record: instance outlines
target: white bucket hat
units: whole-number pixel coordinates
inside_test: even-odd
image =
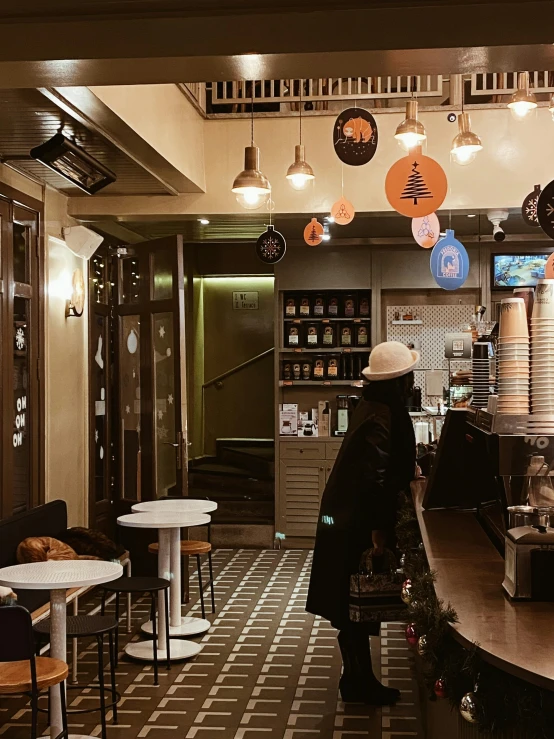
[[[410,349],[400,342],[394,341],[388,341],[377,345],[371,352],[369,360],[369,366],[361,372],[369,381],[380,381],[397,378],[407,374],[411,371],[420,358],[419,352]]]

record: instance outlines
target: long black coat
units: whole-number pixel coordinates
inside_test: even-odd
[[[351,574],[357,571],[362,553],[372,546],[372,530],[387,530],[390,545],[394,545],[394,531],[398,493],[407,489],[414,475],[415,465],[415,437],[410,417],[399,397],[394,392],[383,392],[378,383],[373,383],[364,388],[363,395],[351,418],[349,428],[322,497],[306,611],[327,618],[338,630],[349,624],[349,579]]]

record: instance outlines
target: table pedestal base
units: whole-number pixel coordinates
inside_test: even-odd
[[[170,661],[175,661],[188,659],[197,655],[203,646],[194,642],[172,639],[170,641]],[[130,642],[125,648],[125,653],[132,658],[144,661],[153,661],[154,657],[153,646],[152,640],[137,642]],[[166,650],[158,647],[157,653],[159,664],[167,659]]]
[[[211,623],[206,619],[191,617],[181,617],[181,624],[176,626],[170,625],[169,630],[170,637],[183,636],[190,636],[204,633],[210,629]],[[152,621],[149,621],[142,624],[141,627],[142,632],[147,634],[152,635],[153,631]]]

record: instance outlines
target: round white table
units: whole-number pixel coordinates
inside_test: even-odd
[[[192,514],[207,514],[216,510],[218,506],[216,502],[208,500],[202,500],[183,498],[146,501],[133,505],[132,512],[156,511],[174,511]]]
[[[51,622],[50,645],[50,656],[66,662],[66,589],[98,585],[112,581],[122,576],[123,569],[120,563],[91,560],[75,560],[51,561],[17,565],[0,569],[0,584],[15,589],[31,589],[50,590],[50,616]],[[50,688],[51,721],[50,734],[52,739],[60,734],[63,729],[59,685]],[[70,735],[70,739],[94,739],[83,735]]]
[[[208,620],[181,616],[181,556],[180,551],[181,529],[208,524],[212,520],[208,514],[187,513],[171,510],[165,511],[146,511],[124,515],[116,519],[119,525],[135,528],[158,528],[159,549],[158,554],[158,577],[170,580],[169,617],[169,636],[190,636],[207,631],[211,625]],[[193,657],[201,651],[201,646],[194,642],[170,639],[170,660],[179,660]],[[162,661],[167,658],[166,639],[167,628],[162,591],[158,597],[158,658]],[[135,658],[149,661],[153,660],[153,641],[130,642],[125,649],[128,655]],[[141,627],[147,633],[152,633],[152,623],[148,622]]]

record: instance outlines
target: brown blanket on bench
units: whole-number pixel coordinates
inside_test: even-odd
[[[29,537],[21,542],[18,546],[16,556],[19,563],[26,563],[56,560],[99,559],[98,557],[85,555],[78,555],[72,547],[52,537]]]

